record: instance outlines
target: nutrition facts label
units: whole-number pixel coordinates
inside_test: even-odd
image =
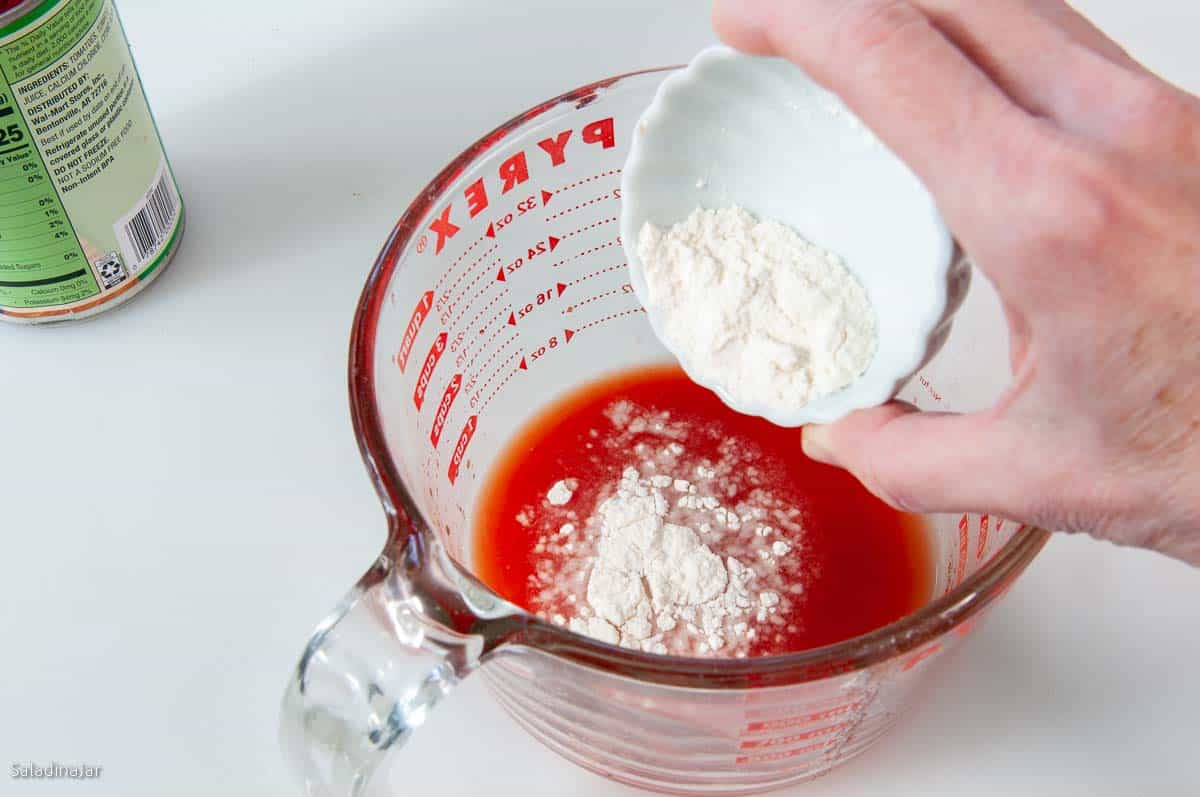
[[[181,204],[111,0],[68,0],[46,3],[20,31],[6,35],[0,30],[0,309],[68,307],[119,290],[155,268],[179,227]]]
[[[0,295],[8,299],[25,299],[27,304],[36,305],[39,301],[64,302],[96,295],[98,287],[78,240],[71,227],[57,190],[50,180],[46,167],[32,141],[28,128],[8,93],[4,93],[0,107],[0,185]]]

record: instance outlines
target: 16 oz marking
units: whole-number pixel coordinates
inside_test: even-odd
[[[538,293],[534,301],[527,303],[525,306],[518,308],[517,313],[518,318],[524,318],[538,307],[546,304],[554,299],[556,294],[554,286],[546,290]]]

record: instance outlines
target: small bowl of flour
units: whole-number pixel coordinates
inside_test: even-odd
[[[622,178],[621,234],[634,288],[655,332],[693,380],[713,390],[733,409],[787,426],[832,422],[849,412],[885,403],[938,352],[969,284],[969,267],[922,183],[832,94],[819,86],[797,67],[780,59],[747,56],[721,46],[705,50],[684,70],[666,79],[638,124]]]

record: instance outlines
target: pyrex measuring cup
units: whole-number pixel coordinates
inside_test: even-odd
[[[935,599],[918,613],[859,638],[803,653],[748,660],[701,660],[653,656],[605,645],[534,617],[498,597],[471,575],[471,518],[476,494],[493,460],[513,432],[551,398],[597,376],[629,367],[668,361],[631,292],[618,235],[619,177],[633,125],[668,69],[605,80],[540,105],[488,135],[452,162],[415,201],[393,231],[366,285],[352,336],[350,371],[353,416],[360,445],[386,511],[390,533],[385,549],[337,610],[316,630],[287,689],[281,722],[285,749],[311,794],[359,794],[386,753],[400,746],[458,681],[479,669],[515,720],[550,748],[589,769],[636,786],[677,793],[738,794],[780,787],[819,775],[865,749],[891,726],[934,660],[959,643],[984,609],[1001,595],[1046,541],[1045,532],[975,515],[931,518]],[[977,279],[943,353],[900,394],[919,406],[958,410],[977,408],[994,398],[1008,380],[1003,316],[985,281]]]

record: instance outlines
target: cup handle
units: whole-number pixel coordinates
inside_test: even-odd
[[[348,797],[361,794],[387,752],[402,746],[444,696],[479,665],[481,658],[513,634],[523,622],[515,607],[495,601],[449,559],[439,541],[414,532],[379,559],[333,613],[315,631],[285,692],[281,718],[281,741],[289,764],[299,774],[309,797]]]

